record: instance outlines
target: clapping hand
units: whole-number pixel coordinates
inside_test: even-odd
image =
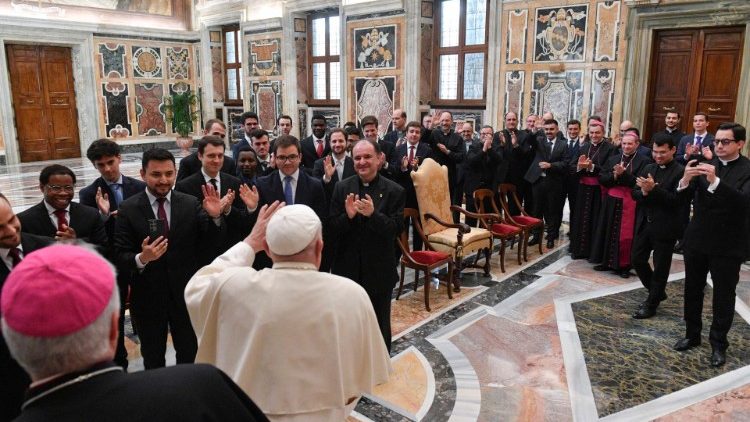
[[[619,163],[614,166],[613,171],[615,178],[615,179],[623,173],[624,173],[625,169],[625,167],[620,163]]]
[[[222,209],[222,202],[219,194],[213,186],[209,184],[203,184],[202,187],[202,193],[204,197],[202,205],[204,209],[209,216],[213,218],[217,218],[221,215]]]
[[[68,225],[63,225],[61,230],[56,231],[55,240],[67,240],[76,239],[76,233],[74,229]]]
[[[707,160],[711,160],[713,157],[713,153],[710,148],[709,146],[704,146],[702,149],[702,153],[704,158]]]
[[[345,210],[347,215],[349,219],[353,219],[356,215],[358,211],[357,207],[355,204],[355,200],[358,199],[358,195],[351,193],[345,198]]]
[[[258,206],[259,195],[256,187],[254,185],[251,189],[247,184],[241,184],[239,191],[240,197],[245,204],[248,210],[253,210]]]
[[[372,215],[374,211],[374,204],[372,198],[367,193],[364,199],[359,199],[358,194],[355,199],[354,204],[357,208],[357,212],[364,216],[368,217]]]
[[[335,171],[335,169],[332,158],[330,155],[329,155],[324,158],[323,162],[326,179],[330,181]]]
[[[109,199],[107,193],[102,191],[101,187],[98,187],[97,189],[95,198],[97,206],[102,215],[109,215],[110,205]]]
[[[236,195],[234,191],[232,189],[228,189],[226,194],[221,199],[221,211],[223,214],[227,214],[231,208],[232,205],[234,201]]]
[[[644,196],[653,190],[654,187],[659,184],[655,181],[650,173],[649,173],[647,178],[641,177],[637,177],[636,181],[636,185],[641,188],[641,190]]]

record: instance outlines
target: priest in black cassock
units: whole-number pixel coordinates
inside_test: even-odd
[[[601,170],[611,155],[615,153],[616,148],[604,139],[604,126],[602,122],[597,120],[590,120],[588,129],[590,141],[585,142],[580,148],[578,155],[571,158],[569,165],[571,169],[579,177],[579,184],[576,195],[575,208],[571,213],[570,250],[573,259],[589,258],[591,252],[593,235],[599,215],[601,206],[601,189],[598,178]]]
[[[593,237],[593,246],[589,260],[597,265],[593,268],[598,271],[613,270],[618,273],[624,278],[629,278],[631,265],[630,258],[634,235],[634,230],[636,215],[636,202],[632,196],[632,190],[636,183],[636,178],[652,160],[637,153],[638,147],[640,142],[636,134],[628,131],[621,140],[621,153],[612,155],[602,168],[599,178],[602,189],[606,192],[603,198],[602,207],[599,221]]]

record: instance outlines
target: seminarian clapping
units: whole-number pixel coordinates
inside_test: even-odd
[[[285,206],[277,201],[260,208],[257,220],[250,235],[196,273],[186,287],[185,298],[192,323],[198,337],[197,362],[211,363],[223,370],[249,394],[272,421],[344,421],[362,394],[371,392],[373,386],[388,381],[390,362],[371,303],[365,290],[352,280],[318,271],[323,250],[322,224],[312,208],[301,204]],[[265,249],[273,262],[273,267],[255,271],[252,266],[256,252]]]
[[[31,252],[12,271],[3,286],[0,307],[2,314],[2,331],[12,355],[30,375],[32,380],[18,421],[126,421],[143,420],[176,421],[266,421],[265,417],[250,399],[222,372],[208,365],[186,365],[128,374],[112,362],[116,347],[120,304],[114,268],[101,256],[81,246],[58,245]]]

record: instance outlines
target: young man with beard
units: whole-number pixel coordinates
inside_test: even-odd
[[[665,124],[666,126],[664,130],[656,134],[665,134],[671,137],[676,145],[678,145],[680,141],[686,134],[681,130],[680,125],[681,117],[679,112],[671,111],[666,113],[665,120]]]
[[[275,160],[273,160],[273,154],[269,153],[270,147],[269,135],[265,130],[257,129],[251,133],[251,145],[257,156],[258,162],[257,176],[260,177],[270,174],[275,170]]]

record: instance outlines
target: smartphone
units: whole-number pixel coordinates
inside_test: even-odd
[[[151,242],[155,241],[159,236],[163,236],[164,232],[165,225],[165,221],[162,219],[148,219],[148,235]]]

